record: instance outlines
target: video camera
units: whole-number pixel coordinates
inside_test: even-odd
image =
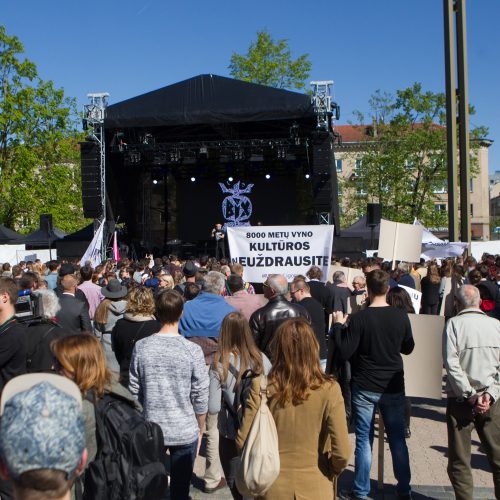
[[[28,322],[40,318],[42,315],[42,304],[40,298],[37,294],[32,294],[30,289],[25,290],[20,290],[18,293],[18,298],[15,305],[15,317],[20,322]]]

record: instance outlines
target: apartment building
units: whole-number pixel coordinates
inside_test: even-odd
[[[471,239],[486,241],[490,239],[490,218],[488,156],[488,149],[493,142],[484,138],[477,151],[478,173],[470,182]],[[367,135],[365,126],[337,125],[335,130],[342,136],[342,143],[335,148],[337,175],[339,179],[348,179],[356,174],[356,165],[361,161],[363,152],[371,138]],[[447,188],[443,188],[433,193],[435,210],[448,211],[448,201]],[[347,191],[340,196],[340,207],[341,211],[357,205],[356,193],[352,191]],[[447,237],[448,227],[430,228],[440,237]],[[359,216],[364,215],[365,206],[359,206]]]

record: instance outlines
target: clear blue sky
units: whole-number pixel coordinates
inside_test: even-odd
[[[210,1],[132,0],[69,1],[55,0],[3,0],[0,12],[0,23],[5,25],[9,34],[16,34],[24,44],[27,57],[36,63],[43,79],[51,79],[69,95],[77,98],[80,107],[85,103],[87,92],[108,91],[112,103],[203,73],[228,75],[228,64],[233,51],[244,53],[258,29],[267,28],[275,38],[287,38],[295,55],[309,53],[313,66],[311,79],[331,79],[335,81],[335,98],[342,108],[341,124],[352,118],[352,110],[366,111],[368,98],[377,89],[392,91],[406,87],[418,80],[427,90],[444,92],[442,0],[319,0],[315,2],[272,0],[214,0]],[[490,149],[490,171],[500,170],[500,63],[500,0],[468,0],[467,7],[470,99],[478,111],[471,119],[471,125],[487,125],[490,130],[489,137],[496,142]]]

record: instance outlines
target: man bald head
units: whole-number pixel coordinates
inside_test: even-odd
[[[77,285],[77,281],[76,277],[72,274],[68,274],[62,277],[60,282],[64,292],[75,294]]]
[[[475,286],[466,284],[460,287],[456,295],[458,302],[460,310],[471,308],[479,308],[481,302],[479,290]]]

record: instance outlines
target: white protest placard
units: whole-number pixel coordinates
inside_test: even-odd
[[[411,354],[402,356],[403,360],[405,377],[405,392],[407,396],[436,399],[440,400],[442,397],[442,378],[443,372],[442,349],[442,338],[444,327],[444,317],[435,315],[417,315],[409,314],[413,337],[415,342],[415,348]]]
[[[389,261],[393,261],[397,260],[411,262],[417,262],[420,260],[422,239],[423,227],[418,225],[399,223],[381,219],[380,230],[378,255]]]
[[[409,295],[416,314],[420,314],[419,313],[421,306],[422,292],[421,292],[410,287],[399,284],[398,283],[398,287],[405,289]]]
[[[36,259],[40,259],[43,263],[53,259],[56,260],[57,258],[57,251],[55,248],[50,250],[49,249],[27,250],[20,250],[16,251],[16,255],[17,263],[21,261],[30,261],[34,262]]]
[[[330,265],[333,240],[333,225],[304,226],[280,226],[228,227],[227,233],[231,259],[231,263],[240,263],[244,268],[244,277],[246,281],[259,283],[264,282],[269,274],[283,274],[289,282],[298,274],[305,275],[309,268],[314,265],[320,267],[324,276],[328,276],[328,270]]]

